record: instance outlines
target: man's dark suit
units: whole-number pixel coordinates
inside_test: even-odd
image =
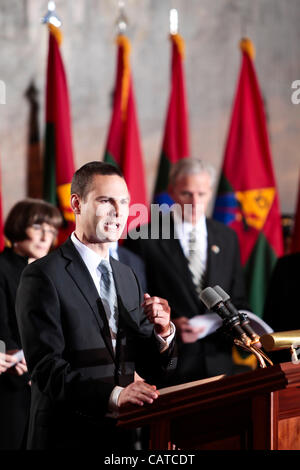
[[[118,437],[114,420],[105,416],[108,410],[109,397],[115,385],[125,386],[133,381],[134,369],[150,383],[159,385],[168,368],[173,368],[170,358],[172,347],[161,355],[154,335],[153,327],[147,320],[140,307],[143,300],[139,285],[132,269],[113,259],[110,259],[118,298],[119,320],[116,352],[114,356],[107,320],[102,303],[89,272],[72,242],[68,240],[65,244],[49,255],[33,263],[24,270],[18,291],[16,309],[23,347],[32,381],[32,402],[29,429],[29,448],[67,448],[102,447],[107,450],[121,448],[122,443],[126,446],[126,436]]]
[[[122,246],[118,246],[118,253],[119,261],[131,267],[135,273],[138,279],[141,286],[143,292],[146,293],[147,291],[147,283],[146,278],[145,265],[142,259],[134,253],[128,249]]]
[[[264,320],[276,331],[300,330],[300,320],[298,294],[300,283],[300,253],[294,253],[278,259],[272,274],[265,303],[264,314]]]
[[[205,312],[206,308],[197,295],[192,279],[187,260],[181,247],[179,240],[174,238],[174,224],[171,216],[170,239],[162,239],[162,225],[168,223],[169,216],[162,216],[159,225],[158,239],[144,239],[132,240],[129,236],[125,245],[141,256],[145,260],[148,287],[150,295],[154,293],[167,299],[171,308],[172,318],[178,318],[182,316],[190,318]],[[208,239],[207,268],[203,287],[219,285],[231,296],[233,302],[237,308],[249,308],[245,298],[245,291],[237,238],[235,232],[226,226],[213,220],[207,219],[207,235]],[[177,381],[188,381],[203,377],[212,376],[222,373],[231,374],[235,372],[231,356],[232,343],[226,339],[218,332],[194,343],[182,344],[178,358]],[[151,233],[151,226],[148,226],[147,230]]]
[[[298,298],[297,294],[299,289],[300,281],[300,253],[289,254],[278,259],[273,271],[269,285],[264,308],[264,315],[263,319],[272,327],[275,332],[294,330],[300,330],[300,320]],[[269,355],[273,363],[290,362],[291,356],[289,349],[287,349],[270,352]]]

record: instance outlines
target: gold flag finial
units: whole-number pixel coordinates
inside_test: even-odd
[[[240,49],[244,52],[247,53],[249,57],[253,60],[255,59],[255,49],[254,45],[250,39],[246,37],[242,38],[239,45],[240,45]]]

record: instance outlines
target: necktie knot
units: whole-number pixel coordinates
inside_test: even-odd
[[[98,266],[98,268],[100,271],[102,275],[106,275],[109,276],[112,272],[111,266],[110,265],[108,261],[104,259],[102,259]]]
[[[188,243],[189,245],[189,255],[194,254],[195,251],[199,251],[200,247],[200,236],[199,231],[194,226],[189,235]]]

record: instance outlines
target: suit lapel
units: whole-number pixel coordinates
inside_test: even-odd
[[[113,350],[110,332],[106,314],[100,297],[96,288],[93,280],[84,262],[70,239],[68,239],[67,242],[60,247],[63,257],[70,261],[66,265],[66,270],[71,277],[78,288],[89,305],[95,317],[106,345],[106,346],[115,362],[115,356]]]
[[[136,331],[140,322],[140,310],[136,300],[137,298],[132,290],[133,286],[128,281],[128,273],[124,273],[121,263],[110,256],[110,263],[112,268],[118,302],[118,312],[119,316],[118,321],[118,330],[116,348],[116,353],[117,369],[119,369],[119,364],[124,361],[124,347],[127,343],[127,339],[125,331]],[[120,377],[115,378],[119,384]],[[138,283],[137,288],[138,290]]]
[[[117,294],[118,302],[119,317],[121,316],[126,317],[126,322],[130,324],[134,328],[136,328],[136,324],[140,321],[134,316],[136,312],[136,305],[130,304],[131,298],[130,292],[128,286],[126,282],[127,279],[122,274],[119,268],[119,262],[110,256],[110,262],[112,267],[116,290]],[[129,315],[128,311],[131,311],[130,315]]]
[[[223,240],[219,240],[219,235],[211,224],[209,219],[206,219],[207,227],[207,264],[206,281],[206,285],[210,285],[214,284],[214,280],[212,277],[213,273],[216,273],[221,267],[219,266],[220,258],[219,254],[220,250],[220,245]]]

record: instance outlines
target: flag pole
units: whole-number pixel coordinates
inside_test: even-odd
[[[119,0],[117,4],[119,8],[115,22],[117,51],[117,62],[115,83],[114,87],[113,104],[110,122],[104,154],[104,161],[108,162],[120,168],[127,183],[129,192],[131,196],[131,207],[137,204],[141,204],[145,207],[148,207],[148,200],[144,172],[143,159],[135,100],[130,62],[130,55],[131,45],[126,33],[128,26],[128,21],[125,12],[125,2]],[[143,224],[148,222],[148,210],[142,214],[140,219],[132,215],[129,216],[127,228],[133,229],[135,224],[139,223]]]
[[[58,28],[61,27],[62,23],[61,19],[59,17],[56,12],[56,6],[54,1],[48,1],[48,10],[44,17],[40,21],[44,24],[51,24]]]
[[[169,15],[170,29],[170,33],[171,35],[175,35],[178,34],[178,13],[177,9],[171,9]]]
[[[122,35],[126,32],[128,25],[128,19],[125,13],[125,1],[123,0],[118,0],[118,5],[119,13],[116,22],[117,33],[118,35]]]
[[[72,177],[75,171],[73,152],[71,122],[70,102],[66,74],[60,50],[62,42],[62,32],[61,28],[62,22],[56,13],[55,2],[49,0],[47,13],[43,18],[42,23],[46,24],[49,31],[49,40],[46,85],[45,118],[44,170],[43,199],[58,207],[63,215],[64,221],[64,225],[59,231],[57,244],[59,245],[64,242],[74,229],[75,225],[75,219],[74,214],[70,205],[70,189]]]

